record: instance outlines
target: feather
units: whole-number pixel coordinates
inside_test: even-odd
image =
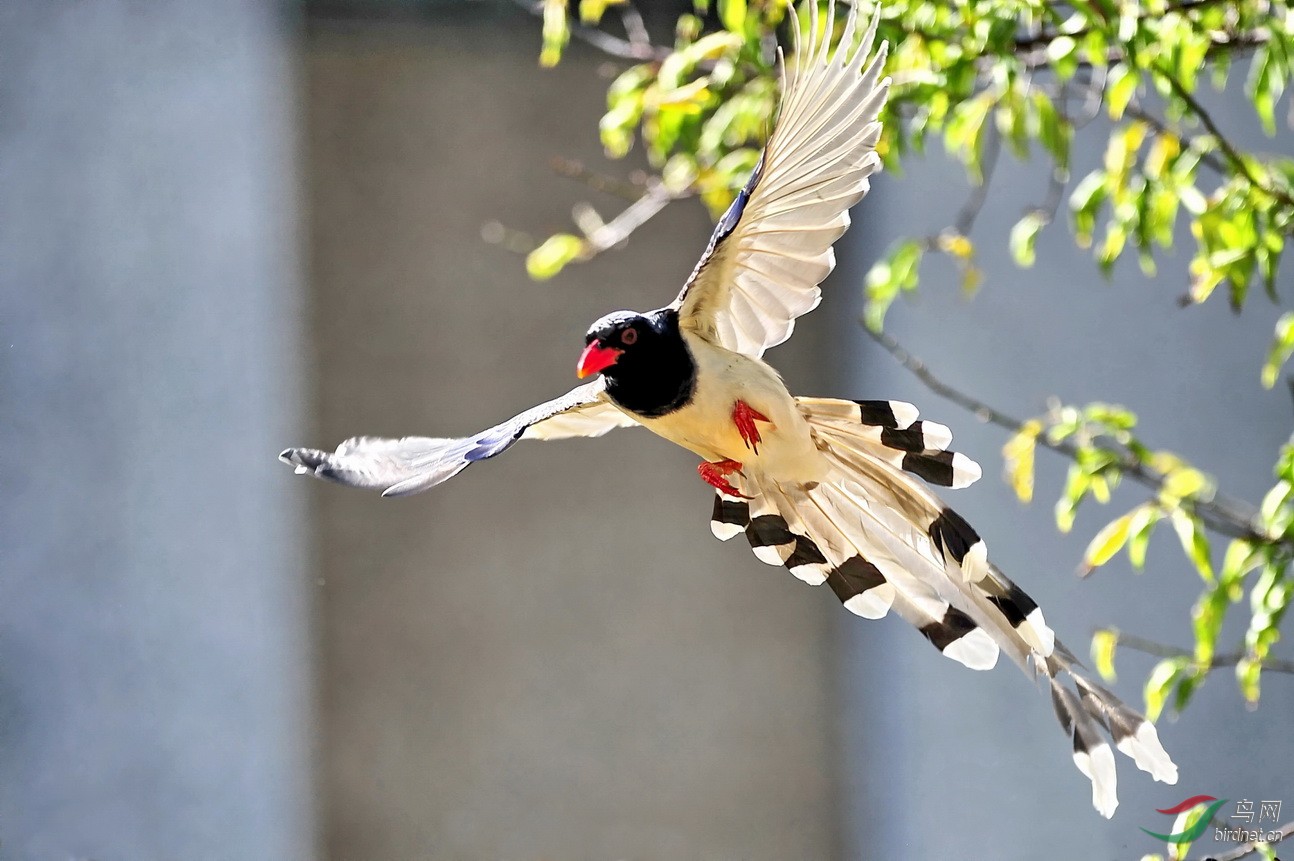
[[[808,28],[802,32],[798,15],[793,29],[794,61],[783,64],[783,91],[778,117],[768,142],[751,177],[720,220],[685,287],[671,307],[679,309],[682,327],[733,351],[756,357],[790,337],[796,318],[817,306],[821,297],[819,285],[836,263],[830,247],[850,225],[848,209],[867,193],[871,176],[882,167],[876,149],[882,130],[878,118],[888,94],[889,79],[880,79],[888,46],[873,51],[879,9],[859,38],[858,7],[850,4],[837,49],[831,54],[835,15],[833,2],[820,28],[816,3],[809,3]]]
[[[757,556],[768,564],[781,565],[809,584],[826,583],[849,611],[870,619],[892,613],[910,624],[945,656],[973,669],[990,669],[1003,651],[1031,678],[1038,672],[1047,677],[1055,713],[1071,742],[1074,765],[1091,781],[1093,806],[1110,818],[1118,805],[1115,749],[1158,780],[1174,784],[1178,772],[1151,723],[1089,677],[1047,624],[1039,606],[988,560],[985,543],[966,520],[933,496],[905,457],[939,458],[962,477],[980,475],[947,451],[953,435],[944,425],[918,420],[915,408],[901,402],[800,399],[796,403],[833,468],[826,480],[803,483],[775,481],[755,471],[738,474],[745,499],[717,495],[711,529],[722,539],[744,532]]]
[[[408,437],[401,438],[355,437],[344,441],[332,452],[309,448],[290,448],[280,453],[280,460],[293,466],[296,472],[349,486],[382,491],[382,496],[406,496],[424,491],[457,475],[470,464],[497,456],[522,438],[555,439],[577,436],[600,436],[615,428],[638,424],[632,418],[606,400],[604,379],[600,378],[471,436],[456,438]]]

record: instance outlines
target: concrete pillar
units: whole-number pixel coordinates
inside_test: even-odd
[[[19,0],[0,6],[0,451],[0,851],[5,859],[303,859],[313,856],[308,754],[312,730],[301,494],[274,463],[274,454],[299,427],[299,293],[293,117],[293,24],[284,4]]]

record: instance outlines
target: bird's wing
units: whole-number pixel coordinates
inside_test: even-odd
[[[673,306],[680,311],[680,325],[725,348],[757,357],[790,336],[796,318],[818,306],[821,296],[819,285],[835,266],[832,245],[850,225],[848,209],[868,192],[870,175],[879,170],[880,160],[875,148],[882,130],[877,118],[887,96],[890,79],[878,80],[887,50],[884,44],[863,68],[875,38],[877,16],[859,40],[856,6],[851,5],[837,51],[828,56],[835,8],[828,12],[825,27],[819,33],[816,1],[809,4],[809,33],[796,32],[798,46],[791,68],[784,65],[784,84],[779,117],[753,175],[718,224],[703,255]]]
[[[471,463],[497,456],[521,438],[550,440],[562,438],[600,436],[615,428],[637,424],[605,399],[604,383],[601,378],[471,436],[459,438],[406,437],[402,438],[354,437],[340,444],[334,452],[305,448],[290,448],[281,453],[280,459],[296,468],[296,472],[350,486],[383,491],[382,496],[402,496],[422,492],[456,475]]]
[[[757,557],[815,585],[826,583],[851,612],[872,619],[893,613],[918,629],[942,654],[974,669],[990,669],[1004,652],[1032,677],[1029,667],[1048,678],[1054,706],[1064,731],[1072,738],[1074,763],[1092,782],[1093,805],[1108,819],[1117,805],[1114,746],[1159,781],[1175,784],[1178,771],[1159,741],[1153,725],[1086,674],[1072,654],[1056,639],[1035,602],[989,562],[984,542],[965,520],[944,505],[917,477],[941,486],[962,487],[981,475],[973,461],[947,450],[952,435],[945,426],[919,421],[910,403],[875,401],[861,402],[798,398],[797,404],[834,469],[831,478],[812,485],[780,485],[752,473],[732,479],[744,498],[718,494],[711,520],[712,532],[722,540],[745,534]]]

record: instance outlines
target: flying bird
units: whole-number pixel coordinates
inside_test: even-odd
[[[990,669],[1003,651],[1030,676],[1045,676],[1061,726],[1073,741],[1073,761],[1092,782],[1093,805],[1108,818],[1117,807],[1114,746],[1159,781],[1175,784],[1178,772],[1151,723],[1086,674],[1072,653],[1057,641],[1036,603],[989,561],[985,543],[970,525],[930,491],[927,485],[962,488],[982,475],[976,462],[952,450],[948,427],[919,419],[914,405],[896,401],[794,397],[762,354],[790,337],[796,319],[820,304],[820,284],[834,268],[833,244],[849,226],[849,208],[863,198],[881,164],[876,151],[890,80],[881,76],[888,46],[872,51],[879,13],[862,29],[852,5],[833,52],[834,4],[820,23],[816,2],[810,2],[807,27],[795,26],[792,61],[782,60],[782,96],[777,120],[753,174],[718,223],[694,271],[673,303],[651,312],[617,311],[598,319],[587,332],[576,374],[594,380],[470,437],[351,438],[332,452],[292,447],[279,456],[299,473],[396,497],[422,492],[451,478],[471,464],[498,456],[519,440],[600,436],[616,428],[640,425],[702,457],[698,475],[716,491],[710,528],[722,541],[744,534],[758,558],[814,585],[827,584],[849,611],[872,620],[893,613],[912,625],[945,656],[975,670]]]

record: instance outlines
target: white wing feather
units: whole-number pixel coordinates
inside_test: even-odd
[[[306,448],[291,448],[281,453],[280,459],[296,468],[296,472],[350,486],[382,491],[383,496],[402,496],[422,492],[449,479],[474,462],[497,456],[522,438],[541,439],[599,436],[615,428],[637,424],[606,400],[604,381],[600,378],[471,436],[459,438],[404,437],[399,439],[357,437],[346,440],[332,452]]]
[[[683,327],[729,349],[756,357],[790,337],[796,318],[816,307],[821,298],[819,284],[835,267],[832,245],[849,226],[848,209],[867,193],[870,175],[881,167],[875,148],[882,128],[877,119],[888,94],[889,80],[878,80],[886,53],[884,44],[863,68],[871,52],[878,18],[874,18],[859,40],[856,7],[851,6],[837,52],[828,59],[834,8],[819,39],[816,3],[810,3],[809,34],[796,33],[797,44],[808,44],[785,72],[780,116],[751,180],[721,220],[692,276],[675,303]]]

